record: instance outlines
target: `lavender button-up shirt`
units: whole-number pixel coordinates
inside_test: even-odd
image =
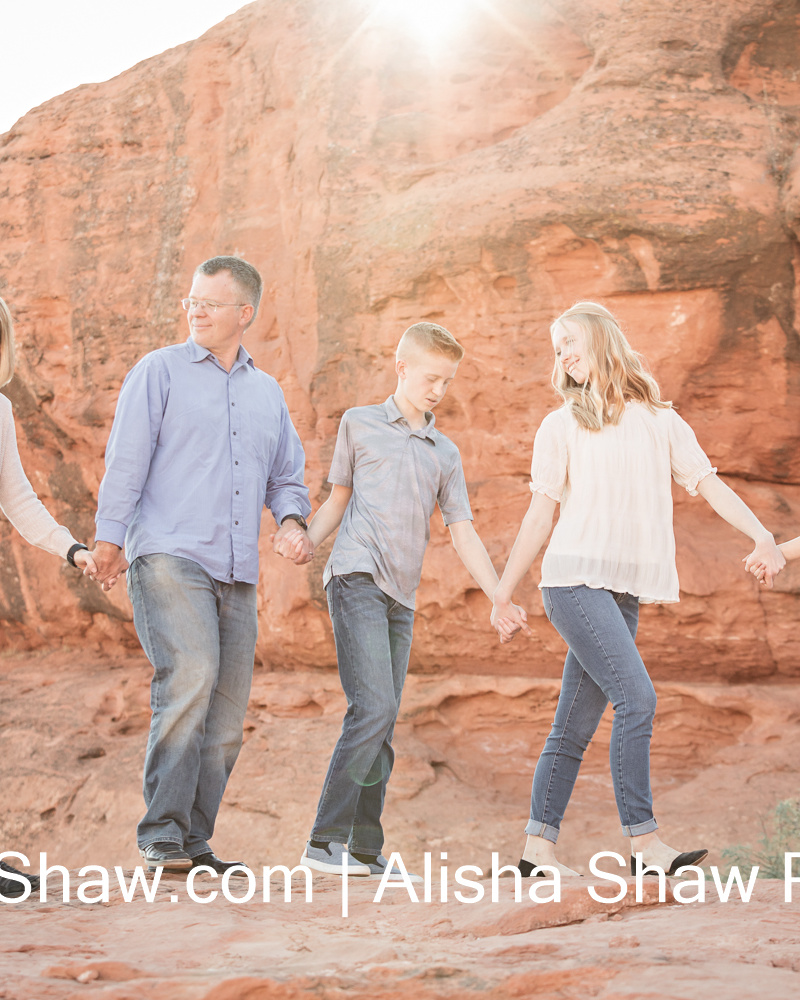
[[[189,338],[185,343],[154,351],[140,360],[124,379],[106,452],[106,471],[98,494],[97,539],[125,546],[128,561],[147,554],[164,553],[194,560],[218,581],[258,583],[258,538],[263,507],[269,507],[278,524],[288,514],[310,514],[308,491],[304,484],[304,453],[276,379],[256,368],[248,352],[242,347],[229,373],[222,367],[212,353]]]

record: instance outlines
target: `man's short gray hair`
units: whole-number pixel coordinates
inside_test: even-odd
[[[195,275],[203,275],[212,276],[223,271],[228,271],[240,287],[246,299],[254,307],[254,319],[257,313],[263,289],[263,284],[261,276],[255,267],[240,257],[223,255],[210,258],[199,265],[195,271]]]

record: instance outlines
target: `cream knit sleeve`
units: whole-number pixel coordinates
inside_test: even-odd
[[[0,393],[0,508],[11,523],[28,542],[64,559],[69,549],[76,541],[68,530],[56,522],[38,498],[23,470],[18,451],[12,407],[9,400]]]

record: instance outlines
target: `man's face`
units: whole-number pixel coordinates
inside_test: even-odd
[[[397,370],[403,394],[416,409],[422,412],[432,410],[442,400],[458,369],[458,362],[442,354],[418,349],[408,357],[397,362]]]
[[[192,307],[186,312],[191,334],[197,344],[204,347],[221,346],[241,338],[243,331],[252,315],[252,305],[243,304],[243,293],[229,271],[221,271],[214,275],[195,274],[188,298],[217,304],[216,310],[200,305]]]

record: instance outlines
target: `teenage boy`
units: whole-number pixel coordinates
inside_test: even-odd
[[[384,403],[350,409],[342,416],[329,479],[333,490],[309,526],[308,540],[315,547],[341,525],[324,576],[342,686],[348,702],[341,735],[335,747],[321,793],[317,814],[301,863],[322,872],[341,874],[345,845],[349,845],[348,873],[380,879],[385,871],[381,814],[394,756],[391,743],[409,658],[416,592],[428,538],[430,518],[437,502],[459,557],[490,600],[499,580],[473,523],[459,451],[434,425],[433,409],[443,399],[465,351],[446,329],[425,322],[412,325],[402,336],[396,352],[397,390]],[[301,543],[299,529],[295,540],[290,531],[277,551],[293,556],[292,543]],[[517,626],[526,629],[524,612],[519,608]]]

